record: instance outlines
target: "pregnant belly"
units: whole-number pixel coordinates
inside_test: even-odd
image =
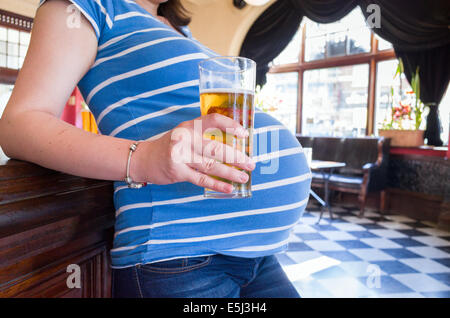
[[[240,233],[245,237],[260,240],[260,232],[269,233],[279,233],[285,236],[288,231],[298,220],[305,208],[309,194],[310,184],[310,171],[300,145],[293,134],[277,120],[265,113],[259,112],[255,114],[254,155],[257,165],[252,174],[252,197],[243,199],[204,199],[202,188],[186,182],[169,185],[150,185],[139,190],[128,189],[121,183],[116,184],[115,200],[116,210],[116,234],[115,247],[152,242],[183,242],[190,239],[197,240],[203,244],[212,244],[216,247],[221,244],[237,246],[242,242],[240,234],[236,236],[232,233]],[[230,242],[231,236],[237,241]],[[221,241],[228,237],[227,242]]]

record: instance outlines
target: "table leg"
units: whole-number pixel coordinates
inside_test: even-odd
[[[326,206],[328,210],[330,217],[331,220],[335,219],[334,218],[332,212],[330,203],[329,198],[330,195],[329,190],[329,179],[330,179],[333,172],[333,169],[331,169],[327,177],[324,171],[323,175],[324,179],[324,184],[325,198]]]
[[[321,205],[321,209],[319,219],[317,222],[317,224],[321,221],[323,214],[324,208],[327,208],[330,215],[330,219],[334,219],[330,206],[329,201],[328,181],[324,181],[325,195],[325,200],[324,200],[316,193],[311,189],[310,188],[310,193]]]
[[[323,210],[327,205],[325,201],[316,193],[311,189],[310,188],[310,193],[321,205],[321,209],[319,219],[316,223],[317,225],[320,222],[323,215]]]
[[[311,189],[310,188],[310,193],[322,206],[326,206],[326,202],[317,194]]]

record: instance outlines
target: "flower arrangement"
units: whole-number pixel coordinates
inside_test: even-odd
[[[379,135],[391,139],[391,146],[402,147],[417,147],[423,145],[424,137],[424,130],[421,130],[423,115],[425,106],[420,100],[420,89],[419,68],[417,67],[416,72],[412,74],[411,85],[412,90],[408,91],[403,91],[401,76],[404,72],[403,64],[400,58],[399,63],[394,78],[395,79],[399,76],[400,84],[399,92],[394,92],[394,88],[391,86],[390,103],[390,109],[379,131]]]
[[[402,130],[420,130],[422,123],[423,115],[425,106],[420,100],[420,88],[419,67],[417,67],[416,72],[412,75],[411,86],[412,90],[404,92],[402,85],[401,76],[404,72],[403,64],[400,58],[399,62],[394,78],[395,79],[399,76],[400,84],[400,91],[394,94],[394,88],[391,86],[390,106],[391,106],[386,118],[382,124],[382,129],[389,130],[397,129]]]

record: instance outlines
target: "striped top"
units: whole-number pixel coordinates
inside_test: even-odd
[[[252,197],[244,199],[207,199],[203,197],[204,189],[187,182],[164,185],[151,184],[140,189],[129,189],[123,181],[115,182],[114,200],[116,216],[114,246],[111,252],[113,269],[183,257],[219,254],[247,257],[257,257],[277,253],[285,248],[292,228],[298,221],[308,201],[311,175],[299,142],[281,123],[269,115],[257,109],[255,115],[254,146],[253,154],[257,165],[252,174]],[[101,134],[134,140],[156,139],[182,122],[200,117],[198,63],[203,59],[217,55],[192,37],[187,27],[183,28],[184,37],[157,19],[132,0],[69,0],[76,6],[92,25],[98,40],[98,51],[94,64],[81,80],[78,85],[96,120]]]

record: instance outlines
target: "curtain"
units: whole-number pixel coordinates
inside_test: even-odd
[[[393,44],[394,48],[409,52],[426,50],[438,47],[444,46],[450,43],[450,32],[448,28],[450,21],[449,11],[450,9],[450,1],[446,0],[363,0],[358,1],[362,11],[366,18],[371,14],[368,8],[372,3],[378,5],[380,9],[381,27],[372,29],[375,33]]]
[[[365,17],[370,18],[373,13],[373,5],[379,6],[380,14],[380,27],[371,29],[377,34],[393,44],[397,56],[402,57],[405,67],[406,77],[410,80],[411,69],[414,73],[418,65],[420,67],[421,89],[421,100],[431,108],[427,120],[427,129],[425,134],[429,145],[443,145],[439,138],[440,128],[437,106],[441,100],[449,81],[449,67],[448,56],[450,41],[450,0],[313,0],[278,0],[261,15],[250,29],[243,43],[240,54],[256,61],[258,65],[257,84],[264,84],[269,62],[273,60],[287,45],[297,30],[304,15],[317,23],[329,23],[339,20],[351,11],[355,6],[359,5]]]
[[[315,21],[322,23],[328,23],[336,21],[348,14],[355,6],[357,2],[356,0],[282,0],[278,0],[267,9],[263,13],[255,22],[248,32],[244,40],[239,55],[250,58],[257,62],[257,85],[264,85],[266,81],[266,74],[269,69],[268,64],[283,51],[292,39],[298,30],[304,15]]]
[[[330,23],[339,20],[345,16],[358,4],[357,0],[289,0],[277,0],[284,2],[289,2],[294,10],[301,12],[305,16],[318,23]]]
[[[373,29],[373,31],[393,44],[397,57],[402,58],[407,79],[411,84],[411,78],[418,66],[421,87],[420,98],[425,105],[430,109],[426,119],[426,130],[424,136],[427,140],[428,145],[442,146],[443,142],[440,138],[441,126],[438,114],[438,106],[448,85],[450,77],[450,36],[449,23],[450,1],[444,0],[427,1],[423,0],[398,0],[394,1],[372,0],[361,0],[360,6],[365,17],[369,15],[367,7],[374,3],[380,7],[381,27]]]
[[[257,19],[247,34],[240,51],[241,56],[250,58],[257,62],[257,76],[256,81],[257,85],[264,85],[266,81],[266,74],[269,69],[268,65],[290,42],[299,28],[302,18],[297,10],[292,10],[291,5],[289,1],[276,1]]]
[[[430,109],[426,119],[426,130],[424,136],[427,140],[428,145],[440,146],[444,145],[440,137],[441,129],[441,125],[438,114],[438,106],[447,88],[450,78],[450,44],[443,47],[438,47],[430,50],[407,52],[396,49],[396,53],[398,57],[402,58],[406,77],[411,83],[411,78],[417,67],[419,67],[419,73],[421,88],[421,101]]]

